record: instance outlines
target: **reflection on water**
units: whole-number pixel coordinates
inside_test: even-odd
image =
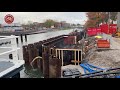
[[[31,66],[25,65],[25,69],[23,71],[22,76],[24,77],[21,78],[42,78],[43,76],[43,75],[39,69],[38,68],[33,70],[32,68],[31,70]],[[24,75],[25,76],[23,76],[23,75]]]

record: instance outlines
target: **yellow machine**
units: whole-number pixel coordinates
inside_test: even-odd
[[[118,32],[117,31],[116,36],[120,37],[120,32]]]
[[[115,33],[111,36],[116,37],[120,37],[120,28],[119,28],[116,33]]]
[[[116,33],[116,36],[120,37],[120,29],[119,27]]]

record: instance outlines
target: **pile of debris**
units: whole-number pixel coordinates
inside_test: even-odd
[[[111,50],[107,51],[103,51],[99,52],[95,51],[95,53],[93,53],[93,54],[89,59],[89,63],[91,63],[97,66],[105,68],[110,68],[119,67],[120,65],[120,50]]]
[[[115,38],[111,37],[110,40],[111,46],[110,47],[111,49],[110,50],[96,51],[89,57],[89,61],[88,62],[96,66],[98,66],[102,68],[111,68],[120,67],[120,40],[119,42],[120,38],[119,40],[115,40]]]

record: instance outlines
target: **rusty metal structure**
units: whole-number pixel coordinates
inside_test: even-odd
[[[23,46],[23,55],[25,62],[25,63],[29,65],[33,60],[35,58],[39,56],[43,58],[42,59],[41,61],[39,58],[35,60],[33,64],[34,68],[38,68],[43,74],[44,78],[55,78],[60,77],[61,67],[67,65],[71,64],[75,65],[79,65],[85,56],[83,55],[86,55],[90,48],[92,48],[91,44],[90,42],[94,39],[90,39],[90,41],[85,39],[80,40],[80,35],[77,33],[73,33],[73,34],[57,36],[57,37],[50,38],[46,40],[40,41],[33,44],[28,44],[30,45]],[[52,72],[54,71],[55,73]],[[87,44],[86,42],[87,40]]]

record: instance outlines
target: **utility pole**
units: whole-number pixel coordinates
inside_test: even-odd
[[[118,12],[117,15],[117,32],[120,32],[120,12]]]
[[[108,12],[108,34],[110,30],[110,12]]]

